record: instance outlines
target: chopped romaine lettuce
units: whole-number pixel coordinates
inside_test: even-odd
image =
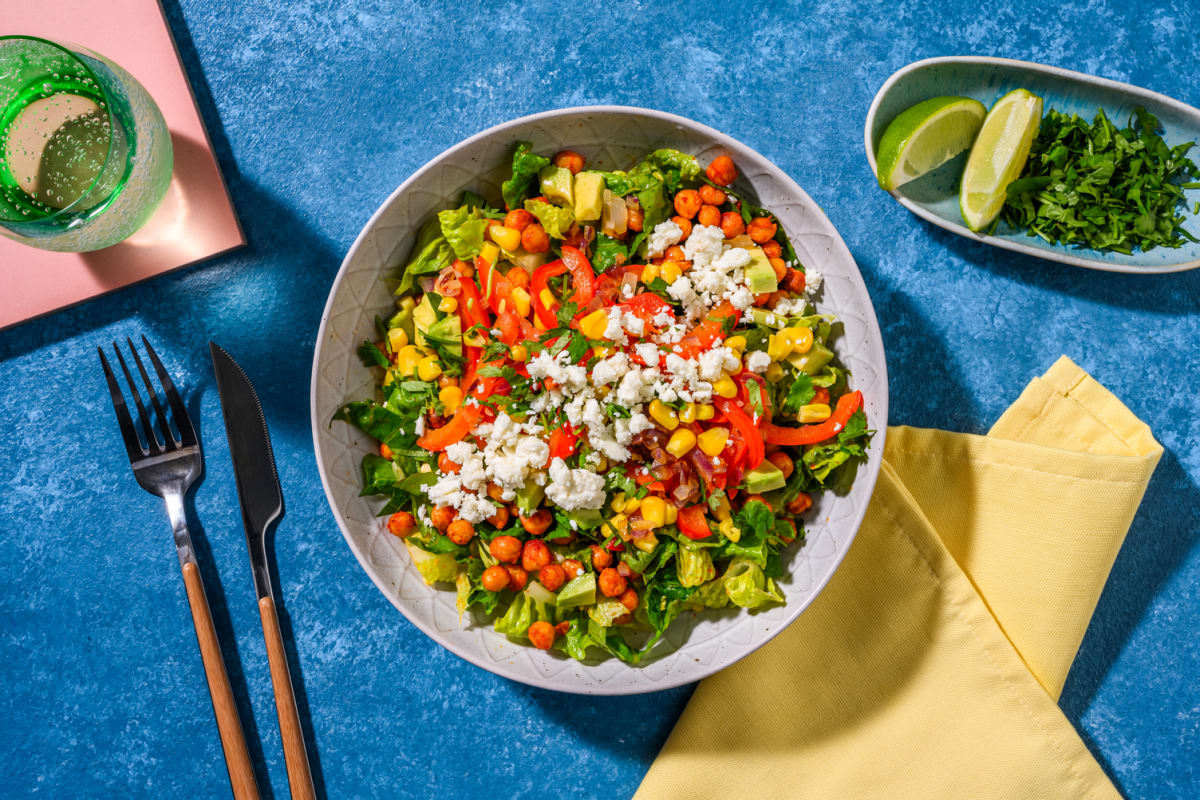
[[[543,200],[527,200],[524,206],[539,222],[551,238],[563,239],[574,221],[574,215],[571,209],[554,205]]]
[[[405,542],[413,564],[421,575],[426,584],[432,584],[438,582],[456,582],[459,570],[459,566],[454,556],[448,553],[432,553],[425,550],[406,539]]]
[[[483,237],[488,223],[477,210],[464,205],[457,209],[438,212],[438,218],[442,233],[458,258],[464,260],[472,258],[479,253],[483,243]]]
[[[508,180],[504,181],[501,188],[504,201],[509,209],[516,209],[521,207],[537,177],[540,170],[550,164],[550,159],[532,152],[532,144],[528,142],[518,142],[514,151],[512,163],[512,175]]]

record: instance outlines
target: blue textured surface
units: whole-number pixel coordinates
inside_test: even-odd
[[[493,123],[546,108],[596,102],[646,105],[680,113],[724,130],[772,158],[803,185],[838,225],[863,271],[884,329],[895,422],[983,432],[1030,378],[1066,352],[1149,422],[1166,449],[1071,674],[1062,705],[1111,775],[1131,799],[1200,797],[1200,415],[1200,272],[1150,279],[1098,273],[1047,263],[969,242],[917,220],[874,186],[862,152],[862,122],[873,92],[893,70],[917,58],[968,51],[1041,61],[1131,82],[1200,105],[1193,60],[1200,7],[1190,0],[1130,5],[1074,2],[1052,12],[1033,0],[988,6],[874,2],[841,2],[749,12],[728,3],[692,3],[674,10],[616,2],[599,13],[537,0],[488,10],[459,2],[434,11],[414,3],[167,1],[167,8],[251,245],[242,252],[1,333],[0,528],[0,796],[219,797],[228,789],[181,582],[160,502],[136,488],[118,441],[93,348],[118,336],[146,332],[190,395],[207,448],[207,477],[196,493],[202,562],[263,785],[287,797],[284,766],[227,450],[205,343],[213,337],[239,358],[257,385],[270,422],[288,507],[275,547],[302,706],[316,744],[318,782],[331,797],[626,796],[632,792],[690,693],[685,689],[629,699],[562,696],[504,681],[449,655],[407,623],[372,586],[346,547],[326,506],[312,456],[307,403],[311,351],[324,298],[343,253],[372,211],[402,179],[446,146]]]

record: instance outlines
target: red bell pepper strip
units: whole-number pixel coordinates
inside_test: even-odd
[[[579,438],[573,431],[569,424],[559,428],[555,428],[551,434],[549,441],[549,461],[558,458],[565,459],[575,452]]]
[[[744,369],[733,379],[739,384],[740,390],[739,396],[748,408],[753,408],[750,392],[754,390],[760,392],[761,405],[764,413],[754,421],[759,425],[771,420],[770,398],[765,385],[765,381],[762,376]]]
[[[863,398],[860,390],[842,395],[830,417],[823,422],[796,428],[784,427],[768,424],[761,427],[767,443],[794,446],[820,443],[834,437],[844,429],[851,416],[862,406]]]
[[[481,325],[487,330],[489,322],[487,311],[482,301],[478,287],[473,279],[467,278],[459,278],[462,291],[458,309],[463,332],[475,325]]]
[[[657,328],[653,323],[653,319],[665,310],[674,320],[674,310],[669,303],[657,295],[647,292],[635,295],[619,304],[640,319],[650,328]]]
[[[417,445],[431,452],[443,451],[450,445],[461,440],[468,435],[482,417],[482,410],[480,406],[473,404],[464,404],[446,424],[438,428],[427,431],[416,441]]]
[[[695,540],[705,539],[712,535],[705,513],[706,507],[702,504],[697,504],[680,510],[677,521],[679,530],[690,539]]]
[[[725,320],[731,318],[736,319],[740,313],[730,302],[726,301],[710,311],[708,317],[700,323],[680,341],[679,346],[681,355],[686,358],[694,358],[711,347],[713,343],[724,331]]]
[[[498,314],[495,325],[496,329],[500,331],[499,340],[505,344],[510,346],[514,345],[519,341],[521,334],[521,328],[517,314],[510,310],[506,310]]]
[[[538,320],[548,329],[558,326],[556,313],[559,303],[555,302],[548,306],[543,302],[543,298],[548,290],[548,283],[550,279],[566,272],[566,267],[562,260],[558,260],[541,265],[536,268],[531,276],[530,285],[533,308]]]
[[[714,397],[714,404],[728,419],[747,447],[746,463],[747,469],[752,469],[760,464],[765,456],[765,449],[762,435],[750,417],[731,399],[719,397]]]
[[[562,260],[571,274],[574,292],[570,299],[579,306],[585,305],[595,296],[595,274],[589,261],[582,251],[574,247],[565,245],[561,248]]]
[[[814,392],[814,396],[810,402],[816,404],[829,404],[830,400],[830,395],[828,389],[824,387],[815,387]]]

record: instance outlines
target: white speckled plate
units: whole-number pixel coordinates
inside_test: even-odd
[[[827,582],[849,548],[865,512],[880,467],[888,408],[886,367],[880,332],[863,280],[845,244],[823,212],[793,180],[753,150],[711,128],[671,114],[628,107],[584,107],[546,112],[495,126],[443,152],[411,176],[383,204],[358,235],[333,283],[316,343],[311,392],[312,425],[318,467],[333,513],[352,551],[381,592],[416,626],[454,653],[487,670],[535,686],[577,693],[628,694],[666,689],[703,678],[740,659],[773,638],[808,606]],[[335,410],[348,400],[372,396],[374,382],[355,354],[358,343],[374,335],[374,316],[390,311],[393,299],[381,279],[406,259],[420,224],[436,211],[454,205],[465,188],[499,198],[499,184],[506,176],[512,145],[519,140],[532,140],[535,151],[549,153],[570,146],[600,168],[624,168],[655,147],[672,147],[697,155],[704,164],[722,152],[731,156],[741,172],[739,183],[779,216],[803,263],[824,273],[825,284],[819,307],[842,318],[846,328],[835,349],[853,373],[853,385],[864,392],[869,423],[878,431],[851,493],[844,497],[825,496],[811,517],[807,542],[784,553],[788,572],[780,582],[788,604],[759,613],[728,611],[684,615],[667,631],[668,652],[635,668],[614,659],[584,663],[510,642],[478,617],[458,621],[453,588],[428,588],[411,566],[402,543],[381,529],[378,500],[359,497],[361,457],[375,448],[374,442],[346,423],[329,424]]]

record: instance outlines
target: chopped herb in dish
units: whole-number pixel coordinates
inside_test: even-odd
[[[844,492],[853,481],[870,437],[861,393],[852,390],[830,346],[837,324],[810,307],[821,276],[801,265],[778,219],[732,190],[737,171],[729,157],[718,157],[704,171],[692,156],[672,150],[655,150],[626,172],[586,171],[583,156],[567,150],[548,159],[519,142],[500,210],[469,194],[456,209],[442,210],[420,231],[409,262],[396,277],[397,310],[358,351],[379,378],[377,397],[348,403],[334,415],[379,440],[378,451],[363,458],[363,494],[382,496],[386,530],[402,539],[425,581],[456,584],[460,611],[479,609],[505,636],[579,659],[607,655],[638,664],[681,612],[730,606],[754,609],[785,602],[778,585],[785,547],[804,538],[804,515],[823,491]]]
[[[1097,250],[1130,253],[1136,248],[1147,251],[1159,246],[1175,248],[1198,240],[1184,227],[1186,206],[1183,189],[1200,188],[1200,182],[1188,182],[1188,178],[1200,178],[1200,169],[1187,155],[1194,142],[1168,146],[1159,134],[1160,120],[1139,106],[1125,128],[1117,128],[1101,108],[1090,125],[1080,117],[1050,109],[1044,116],[1022,176],[1008,186],[1002,220],[1054,244],[1075,244]]]

